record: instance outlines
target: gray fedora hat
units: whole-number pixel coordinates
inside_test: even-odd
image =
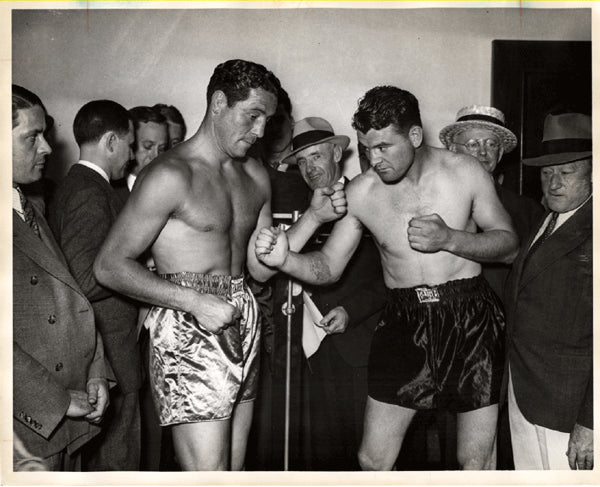
[[[550,114],[546,116],[544,123],[542,146],[542,155],[532,158],[523,159],[523,164],[530,166],[545,166],[558,165],[588,158],[592,156],[592,118],[588,115],[577,113],[564,113],[555,115]]]
[[[288,163],[296,163],[295,154],[300,151],[310,146],[327,142],[335,143],[341,147],[342,151],[346,149],[350,142],[349,137],[342,135],[335,135],[331,124],[324,119],[319,117],[307,117],[295,123],[293,130],[292,146],[292,150],[285,158],[283,162]]]

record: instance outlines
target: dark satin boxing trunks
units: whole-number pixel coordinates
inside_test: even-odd
[[[193,288],[202,293],[223,296],[240,310],[242,318],[219,335],[212,334],[201,327],[190,313],[154,306],[150,311],[145,322],[150,334],[150,379],[154,402],[158,412],[161,425],[230,419],[235,404],[253,400],[256,396],[258,373],[258,355],[260,336],[256,302],[242,277],[236,278],[218,275],[207,275],[187,272],[159,276],[182,286]]]
[[[388,290],[388,300],[373,338],[368,369],[369,377],[369,396],[379,401],[418,410],[429,409],[441,409],[456,412],[466,412],[497,403],[503,371],[504,357],[504,315],[500,301],[482,276],[452,281],[436,286],[421,286]]]

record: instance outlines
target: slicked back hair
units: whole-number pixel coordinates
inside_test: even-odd
[[[152,108],[157,111],[166,118],[167,122],[168,122],[182,126],[183,130],[182,136],[184,139],[186,134],[187,128],[184,119],[181,113],[175,106],[158,103],[160,104],[155,104]]]
[[[352,125],[358,131],[365,133],[372,129],[379,130],[393,124],[400,133],[407,133],[412,126],[422,127],[419,107],[417,99],[409,92],[393,86],[379,86],[369,90],[359,102],[358,108],[354,114]]]
[[[112,131],[116,133],[120,136],[126,135],[129,129],[129,123],[131,118],[127,110],[120,104],[110,100],[96,100],[87,103],[80,109],[75,117],[73,124],[73,130],[76,142],[80,147],[85,144],[98,142],[106,132]]]
[[[216,67],[210,79],[207,91],[207,103],[209,107],[214,91],[221,90],[227,98],[227,106],[232,107],[236,102],[246,100],[251,89],[262,89],[278,96],[281,85],[277,77],[262,65],[248,61],[237,59],[233,59],[220,64]]]
[[[135,131],[137,131],[141,124],[146,123],[153,122],[158,124],[167,125],[167,119],[157,108],[148,106],[137,106],[129,109],[129,114],[133,122]]]
[[[14,129],[18,124],[17,120],[18,118],[18,111],[21,110],[31,108],[35,106],[40,106],[47,115],[47,112],[41,100],[37,95],[23,87],[12,83],[12,128]]]

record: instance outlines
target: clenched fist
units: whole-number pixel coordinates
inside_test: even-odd
[[[423,252],[428,252],[432,253],[445,249],[451,237],[451,230],[444,221],[438,214],[433,214],[412,218],[409,222],[407,231],[409,244],[414,249]]]
[[[347,211],[347,202],[343,184],[338,182],[329,187],[317,188],[313,193],[309,208],[307,211],[312,212],[317,219],[321,224],[341,218]]]
[[[240,310],[235,306],[229,303],[222,297],[210,294],[205,294],[197,293],[197,297],[193,301],[189,311],[195,318],[201,327],[214,334],[220,334],[239,319],[241,315]]]
[[[270,267],[279,268],[284,264],[289,252],[289,244],[287,235],[284,230],[274,227],[269,228],[264,228],[259,231],[255,244],[255,253],[258,259],[264,264]]]

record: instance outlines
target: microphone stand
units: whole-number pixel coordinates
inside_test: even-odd
[[[295,307],[292,302],[293,298],[292,287],[293,289],[293,281],[291,277],[288,277],[287,300],[282,307],[282,313],[287,318],[286,341],[286,359],[285,392],[285,406],[284,443],[284,471],[289,471],[289,444],[290,440],[289,436],[290,422],[290,406],[291,384],[291,340],[292,316],[295,312]],[[299,218],[299,211],[295,210],[292,214],[292,223],[295,223]],[[273,217],[279,217],[284,216],[281,214],[274,214]]]

